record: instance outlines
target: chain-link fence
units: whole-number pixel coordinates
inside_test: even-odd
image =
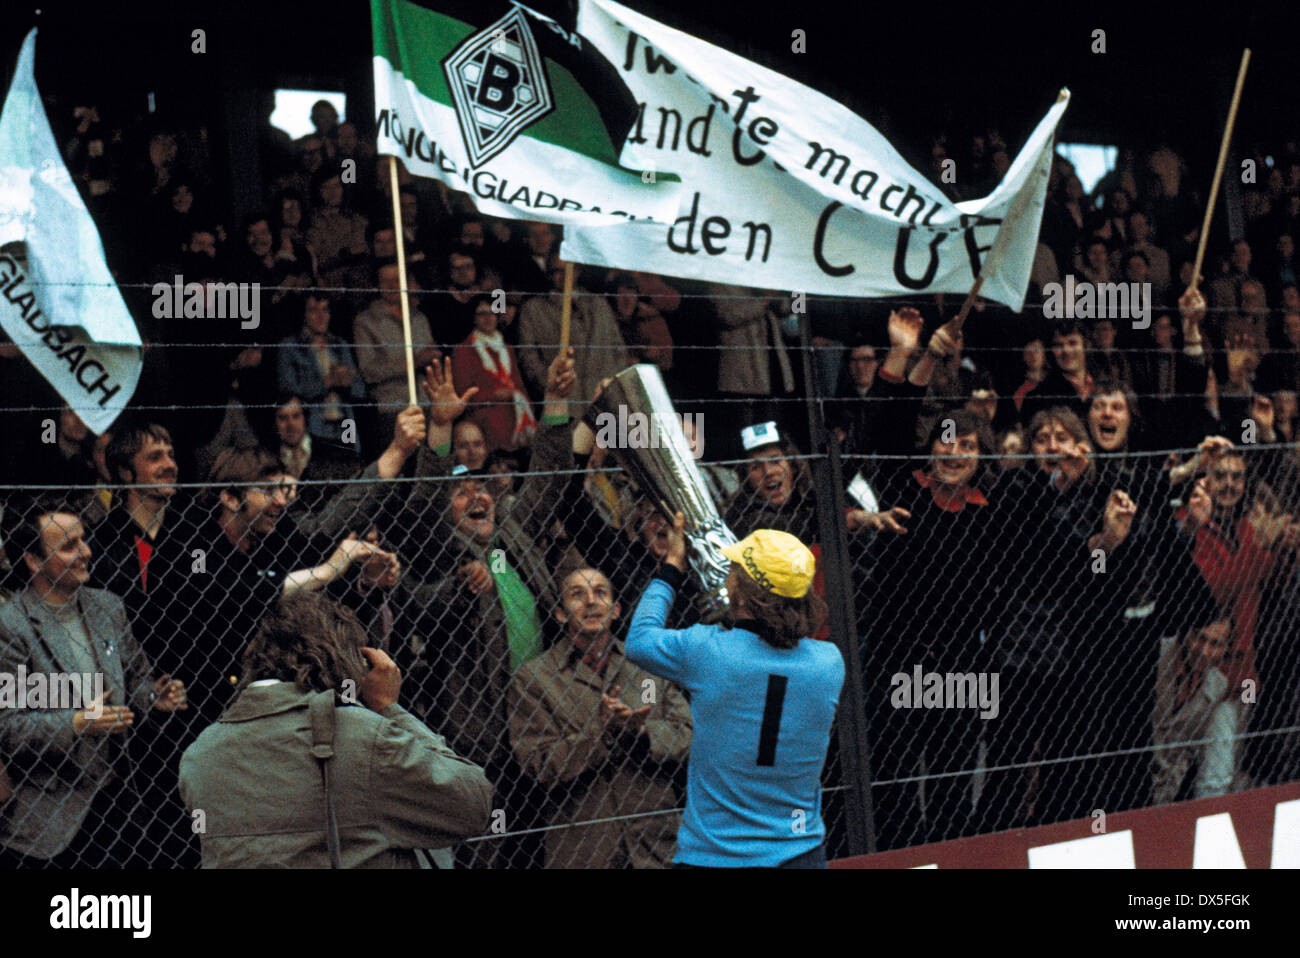
[[[1294,779],[1300,774],[1300,652],[1295,648],[1300,501],[1294,401],[1295,353],[1210,334],[1219,350],[1169,342],[1088,354],[1078,329],[1045,326],[1006,334],[1051,349],[985,345],[926,359],[919,315],[910,329],[886,306],[873,313],[879,346],[813,346],[806,314],[795,344],[767,297],[716,289],[686,297],[724,331],[742,321],[760,330],[754,342],[682,343],[670,391],[698,435],[737,455],[740,428],[775,418],[781,436],[736,458],[701,461],[705,491],[738,538],[763,527],[788,531],[812,546],[831,616],[815,638],[837,643],[849,675],[824,771],[822,805],[830,857],[1057,821]],[[554,342],[546,314],[522,380],[485,380],[467,412],[480,428],[434,450],[421,438],[400,444],[401,398],[343,394],[350,355],[322,359],[306,340],[239,348],[299,387],[192,405],[136,405],[101,452],[124,484],[45,489],[3,486],[7,585],[0,615],[0,821],[7,863],[198,865],[202,827],[177,790],[180,755],[230,705],[257,622],[287,592],[311,589],[351,609],[405,675],[400,704],[486,772],[495,789],[490,828],[439,859],[470,867],[655,867],[671,863],[691,745],[690,707],[681,691],[622,657],[626,624],[665,552],[666,523],[616,461],[637,439],[628,430],[582,451],[573,425],[519,410],[544,391]],[[20,701],[20,675],[102,674],[109,715],[91,727],[51,701]],[[603,376],[633,357],[612,329],[609,343],[575,341],[581,369],[566,409],[580,417]],[[22,502],[30,491],[59,494],[78,523],[49,539]],[[201,366],[232,330],[216,327],[162,346]],[[609,734],[610,699],[645,717],[644,735]],[[406,389],[402,349],[383,340],[330,346],[388,354]],[[44,420],[37,473],[54,461],[54,417]],[[215,371],[227,396],[241,361],[222,352]],[[697,617],[689,584],[669,623],[683,627]],[[767,373],[761,396],[738,386],[758,363]],[[362,471],[362,457],[392,430],[395,443]],[[76,601],[59,608],[45,599],[55,578]],[[1001,314],[972,320],[973,335],[1013,321]],[[162,675],[185,683],[186,708],[179,708]],[[450,352],[492,368],[473,344]],[[849,388],[827,388],[845,358]],[[178,483],[188,471],[215,481]],[[10,416],[52,411],[13,406]]]
[[[1020,463],[1004,458],[975,468],[993,471],[986,487],[973,483],[959,500],[935,498],[914,463],[877,460],[865,464],[882,505],[906,508],[905,533],[886,532],[859,544],[854,571],[864,645],[877,834],[882,849],[1059,821],[1294,779],[1297,771],[1296,541],[1294,448],[1235,449],[1207,466],[1205,475],[1175,465],[1179,452],[1101,454],[1072,464],[1058,457]],[[1049,420],[1038,433],[1059,427]]]
[[[454,849],[456,863],[480,867],[664,865],[671,861],[691,740],[690,712],[680,690],[622,658],[621,630],[662,556],[664,525],[618,468],[576,469],[566,458],[569,427],[550,427],[555,443],[538,443],[529,473],[450,476],[452,459],[421,452],[422,478],[344,480],[316,488],[284,478],[258,485],[166,487],[162,524],[151,540],[126,511],[144,489],[90,489],[71,490],[89,545],[89,584],[121,596],[126,622],[92,591],[80,591],[83,634],[61,616],[34,611],[26,567],[14,569],[4,620],[3,673],[43,667],[19,628],[21,611],[45,650],[89,641],[88,655],[118,646],[125,666],[109,703],[137,703],[132,639],[153,669],[185,681],[189,709],[167,713],[148,702],[121,733],[65,739],[30,708],[0,711],[4,762],[14,792],[3,811],[6,835],[30,842],[24,853],[51,858],[89,814],[105,814],[127,842],[106,860],[168,867],[197,865],[199,837],[175,787],[179,755],[229,704],[243,649],[261,616],[290,585],[319,589],[358,613],[374,646],[389,651],[405,675],[401,704],[487,772],[497,789],[489,832]],[[936,422],[936,457],[850,457],[854,501],[844,525],[852,566],[819,568],[817,590],[850,589],[857,623],[865,714],[838,717],[865,725],[876,845],[881,849],[1062,820],[1294,779],[1300,771],[1300,655],[1297,650],[1295,447],[1263,444],[1210,455],[1192,450],[1074,456],[1064,437],[1051,449],[1042,431],[1079,426],[1059,409],[1038,423],[1033,456],[1013,460],[958,448],[969,419],[956,414]],[[811,455],[704,465],[732,531],[777,528],[819,542]],[[577,645],[562,621],[569,573],[590,567],[608,592],[579,602],[582,615],[619,612],[606,662]],[[824,805],[830,855],[848,853],[848,780],[837,743],[826,765]],[[610,741],[600,717],[603,693],[649,711],[647,749]],[[84,847],[76,864],[98,864],[101,850]],[[691,606],[680,600],[673,617],[692,622]],[[344,543],[352,535],[376,551]]]

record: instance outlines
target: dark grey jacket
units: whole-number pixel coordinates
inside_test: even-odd
[[[0,749],[16,794],[0,808],[0,843],[13,852],[49,859],[65,850],[79,831],[98,791],[117,782],[117,770],[125,767],[124,745],[131,732],[106,736],[78,736],[73,729],[72,709],[0,708]],[[103,690],[112,690],[108,705],[130,705],[137,729],[151,707],[151,667],[133,637],[121,598],[105,590],[82,586],[76,595],[99,670],[103,673]],[[49,607],[29,587],[0,609],[0,672],[15,677],[21,665],[31,673],[69,673],[75,666],[67,636],[54,619]]]
[[[301,692],[290,682],[245,688],[217,723],[206,729],[181,757],[180,793],[199,830],[203,868],[329,868],[325,801],[319,765],[313,757],[309,706],[312,694]],[[450,751],[444,740],[396,704],[379,713],[357,705],[336,708],[331,783],[343,868],[414,867],[413,849],[439,848],[485,832],[491,811],[492,788],[482,769]]]

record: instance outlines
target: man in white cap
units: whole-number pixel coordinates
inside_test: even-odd
[[[816,513],[810,472],[798,448],[787,438],[781,435],[775,422],[765,422],[746,427],[740,434],[748,462],[738,469],[743,486],[731,503],[724,518],[729,528],[741,536],[759,528],[776,529],[810,541],[817,535]]]
[[[733,563],[727,581],[733,623],[670,630],[662,627],[686,573],[685,518],[680,512],[675,518],[665,562],[642,596],[631,623],[624,653],[629,660],[688,692],[694,730],[688,770],[687,802],[678,839],[674,866],[825,868],[825,827],[821,815],[821,776],[845,671],[842,655],[834,644],[812,639],[826,614],[825,604],[813,594],[814,560],[810,550],[789,533],[762,528],[722,551]]]

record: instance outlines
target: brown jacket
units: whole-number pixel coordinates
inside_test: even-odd
[[[678,688],[625,660],[620,643],[615,642],[603,677],[588,666],[568,639],[520,668],[509,688],[510,736],[516,760],[550,790],[559,807],[549,824],[572,823],[678,808],[674,777],[685,765],[693,732],[689,707]],[[672,862],[680,813],[673,813],[549,831],[546,835],[547,868],[668,867]],[[606,734],[600,719],[601,694],[616,685],[622,686],[621,699],[635,709],[654,704],[642,735],[636,738]]]

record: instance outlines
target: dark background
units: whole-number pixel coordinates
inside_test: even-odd
[[[1248,40],[1254,52],[1235,143],[1244,156],[1256,142],[1271,150],[1296,137],[1300,86],[1294,55],[1300,39],[1300,12],[1295,4],[1254,7],[1240,3],[1164,9],[1128,4],[957,5],[942,7],[919,3],[742,3],[726,0],[687,4],[634,0],[634,8],[802,81],[844,102],[879,127],[920,170],[927,170],[930,140],[939,130],[959,139],[969,132],[997,128],[1015,151],[1064,85],[1074,93],[1061,138],[1145,148],[1167,143],[1187,157],[1197,191],[1206,190],[1241,51]],[[73,102],[93,96],[104,110],[143,114],[146,94],[155,91],[159,122],[201,123],[208,129],[215,168],[229,178],[216,185],[237,212],[256,200],[241,191],[259,180],[255,154],[246,147],[256,120],[256,92],[281,87],[345,90],[352,119],[365,124],[371,112],[369,3],[365,2],[297,4],[244,0],[205,4],[134,0],[124,5],[48,2],[11,5],[0,28],[0,76],[7,82],[26,29],[40,25],[36,74],[43,93],[52,100],[56,136],[70,124]],[[207,53],[191,54],[191,30],[207,30]],[[791,31],[806,30],[807,53],[791,53]],[[541,0],[533,6],[563,18],[564,0]],[[1091,53],[1093,30],[1105,29],[1106,53]]]

